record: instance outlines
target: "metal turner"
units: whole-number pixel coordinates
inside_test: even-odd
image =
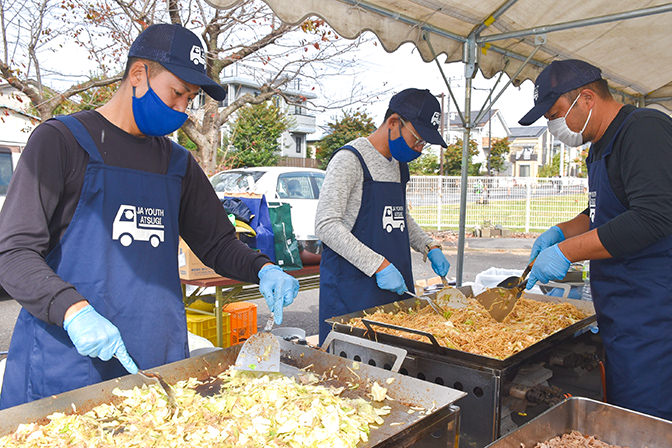
[[[266,323],[262,332],[255,333],[248,339],[244,343],[237,357],[234,368],[238,370],[260,372],[279,372],[280,368],[280,349],[279,342],[276,336],[271,333],[274,323],[274,317],[272,312]]]

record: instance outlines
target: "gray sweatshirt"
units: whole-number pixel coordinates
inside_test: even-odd
[[[368,276],[372,276],[384,260],[383,256],[362,243],[351,233],[360,209],[363,183],[363,170],[357,156],[350,151],[341,150],[332,159],[327,167],[325,179],[321,189],[316,216],[316,233],[320,240]],[[349,143],[361,153],[374,181],[400,182],[399,162],[395,159],[389,160],[377,151],[367,138],[361,137]],[[407,208],[406,220],[411,248],[426,255],[428,245],[440,245],[426,234],[410,215]]]

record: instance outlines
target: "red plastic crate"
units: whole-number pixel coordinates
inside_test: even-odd
[[[257,307],[254,303],[246,302],[235,302],[227,305],[223,308],[223,311],[230,314],[231,334],[231,345],[241,343],[248,339],[251,335],[257,333]]]

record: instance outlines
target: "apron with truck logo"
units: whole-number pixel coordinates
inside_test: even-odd
[[[414,291],[409,239],[406,222],[406,185],[410,177],[407,163],[400,163],[400,183],[374,181],[361,154],[353,147],[348,145],[338,149],[351,151],[359,158],[363,171],[363,183],[361,205],[357,218],[351,232],[361,242],[374,251],[382,255],[401,272],[409,290]],[[319,334],[320,344],[324,341],[331,328],[326,319],[389,303],[404,298],[391,291],[380,289],[377,285],[375,275],[369,277],[325,244],[320,265],[319,316]]]
[[[186,170],[188,153],[178,145],[172,144],[170,162],[166,175],[106,165],[89,133],[76,118],[66,116],[57,118],[66,125],[89,156],[80,198],[71,222],[59,243],[47,255],[46,262],[61,278],[72,285],[102,315],[117,327],[129,353],[140,369],[147,369],[188,357],[186,322],[177,267],[178,223],[182,179]],[[11,341],[0,399],[0,408],[6,408],[128,374],[115,357],[107,361],[78,354],[67,333],[62,327],[44,322],[22,309],[18,318]]]
[[[630,256],[590,261],[591,292],[597,314],[599,327],[606,351],[607,400],[612,404],[667,419],[672,419],[672,268],[672,237],[668,237]],[[599,160],[592,160],[591,156],[588,163],[591,230],[600,226],[628,210],[614,194],[609,181],[605,158],[612,152],[614,142],[625,124],[634,117],[639,109],[630,113],[618,129]]]

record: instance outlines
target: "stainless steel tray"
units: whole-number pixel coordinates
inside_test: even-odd
[[[585,435],[592,435],[609,444],[637,448],[672,448],[672,422],[586,398],[572,397],[554,406],[519,428],[489,445],[487,448],[532,448],[538,443],[574,430],[578,431]]]
[[[578,333],[586,331],[591,324],[596,321],[594,306],[591,301],[567,299],[535,294],[525,294],[525,297],[538,301],[559,303],[564,302],[571,303],[579,309],[588,314],[588,316],[511,356],[504,359],[499,359],[449,348],[439,345],[435,338],[429,333],[397,326],[395,329],[425,336],[427,341],[419,341],[385,333],[375,329],[388,325],[372,322],[371,330],[354,327],[346,323],[352,319],[363,317],[368,314],[373,314],[376,310],[381,309],[387,312],[394,312],[400,308],[419,307],[428,306],[423,303],[416,305],[417,299],[412,298],[340,316],[327,319],[335,331],[359,336],[397,347],[402,347],[415,352],[432,353],[448,359],[460,361],[468,365],[498,369],[502,369],[519,364],[547,348],[572,337]]]
[[[336,387],[345,386],[348,382],[365,386],[366,380],[375,381],[388,388],[388,394],[396,400],[384,403],[393,409],[385,418],[385,424],[371,432],[369,441],[360,447],[413,447],[415,442],[436,430],[437,425],[441,425],[444,430],[453,433],[452,440],[457,440],[459,432],[459,409],[451,403],[464,396],[462,392],[357,362],[358,369],[352,368],[355,362],[314,349],[280,340],[281,354],[281,372],[291,377],[299,373],[298,369],[305,368],[317,374],[329,373],[323,382]],[[128,388],[154,382],[139,375],[129,375],[120,378],[96,384],[0,411],[0,436],[10,433],[21,423],[44,422],[46,417],[54,412],[83,413],[102,403],[115,401],[112,391],[115,387]],[[227,348],[162,366],[152,370],[161,374],[168,383],[191,377],[205,380],[218,374],[234,364],[241,345]],[[360,387],[355,390],[345,390],[342,395],[349,397],[365,396],[368,387]],[[424,415],[418,413],[408,414],[408,406],[417,406],[434,410]],[[386,380],[391,377],[396,379],[391,385],[386,384]]]

